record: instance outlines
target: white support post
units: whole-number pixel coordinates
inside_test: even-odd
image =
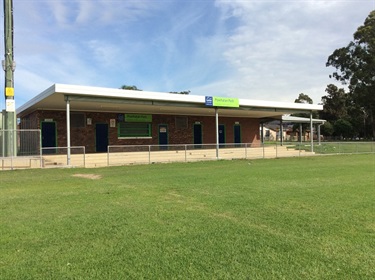
[[[71,158],[70,135],[70,103],[69,96],[66,96],[66,120],[67,138],[67,165],[70,166]]]
[[[218,108],[215,108],[215,115],[216,131],[216,159],[219,159],[219,127],[218,112]]]
[[[318,137],[317,135],[318,139],[318,144],[320,147],[321,143],[321,124],[318,124],[318,131],[317,129]]]
[[[280,122],[280,145],[283,146],[283,124],[281,119]]]
[[[313,141],[313,126],[312,115],[312,111],[310,111],[310,136],[311,148],[311,152],[314,152]]]

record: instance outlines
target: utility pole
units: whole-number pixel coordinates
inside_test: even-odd
[[[2,62],[3,69],[5,72],[5,86],[4,91],[6,107],[5,111],[3,111],[5,136],[3,146],[4,144],[4,156],[15,156],[17,152],[16,141],[16,115],[15,111],[14,88],[14,76],[15,66],[13,50],[13,0],[4,0],[4,42],[5,58]]]

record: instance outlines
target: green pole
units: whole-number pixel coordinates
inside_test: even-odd
[[[12,0],[4,0],[4,42],[5,58],[2,63],[3,68],[5,72],[5,86],[4,91],[6,106],[4,118],[5,140],[5,156],[16,156],[16,136],[15,132],[16,126],[16,121],[14,93],[14,82],[13,73],[15,69],[15,66],[13,50],[13,4]]]

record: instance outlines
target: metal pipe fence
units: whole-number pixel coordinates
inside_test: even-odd
[[[106,153],[91,153],[87,154],[84,146],[66,147],[53,147],[35,148],[35,142],[27,142],[21,147],[19,143],[17,156],[8,157],[1,155],[0,160],[0,170],[6,170],[24,168],[72,167],[97,167],[139,164],[167,163],[172,162],[187,162],[211,160],[254,159],[258,159],[288,157],[297,157],[340,154],[352,154],[375,153],[375,142],[323,142],[319,145],[314,145],[314,152],[311,152],[311,147],[310,143],[304,142],[284,142],[282,146],[279,142],[250,144],[252,143],[233,143],[219,144],[218,148],[215,144],[187,144],[165,145],[109,145]],[[26,139],[31,136],[26,137],[18,134],[18,138]],[[21,139],[16,142],[21,143]]]
[[[53,167],[86,167],[86,158],[87,158],[85,150],[85,146],[74,146],[70,147],[47,147],[41,148],[42,160],[42,168]]]

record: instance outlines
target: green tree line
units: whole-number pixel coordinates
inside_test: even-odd
[[[353,40],[347,46],[335,50],[328,58],[326,65],[328,67],[333,67],[337,70],[331,74],[330,77],[341,83],[344,87],[340,88],[333,84],[329,84],[326,89],[326,95],[322,97],[323,109],[319,117],[328,121],[323,127],[323,134],[337,136],[348,138],[357,137],[364,138],[375,139],[375,124],[374,120],[375,116],[375,10],[370,12],[369,16],[365,19],[364,24],[359,27],[353,36]]]

